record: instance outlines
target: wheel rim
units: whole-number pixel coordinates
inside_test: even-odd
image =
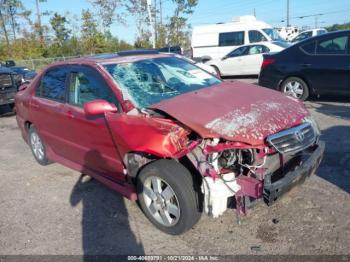
[[[301,98],[303,96],[304,92],[304,88],[302,84],[298,81],[290,81],[284,86],[284,90],[282,91],[288,95],[292,96],[296,98]]]
[[[147,178],[144,184],[144,188],[142,194],[147,208],[150,213],[157,222],[164,226],[170,227],[175,225],[179,221],[180,215],[180,208],[178,200],[176,195],[174,191],[169,184],[162,179],[156,176],[152,176]]]
[[[42,142],[40,138],[37,133],[33,132],[31,134],[30,140],[31,144],[34,154],[38,159],[42,160],[44,157],[44,150]]]

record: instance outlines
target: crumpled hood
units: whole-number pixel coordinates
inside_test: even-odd
[[[221,138],[232,141],[236,141],[246,143],[252,145],[263,145],[267,136],[299,124],[305,116],[309,115],[302,102],[276,91],[257,86],[236,81],[227,81],[219,85],[184,94],[161,102],[149,107],[160,110],[168,114],[190,128],[204,138]]]

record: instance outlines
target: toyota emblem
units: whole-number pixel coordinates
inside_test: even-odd
[[[303,132],[299,131],[296,131],[295,134],[296,139],[300,142],[302,142],[304,140],[304,136]]]

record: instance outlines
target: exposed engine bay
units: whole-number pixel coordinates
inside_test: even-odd
[[[282,153],[278,151],[282,148],[273,145],[253,147],[243,143],[226,141],[218,139],[206,139],[187,155],[203,177],[203,182],[201,188],[204,195],[204,211],[209,215],[213,217],[217,217],[221,215],[226,211],[228,204],[230,198],[234,198],[238,214],[245,215],[248,205],[257,200],[262,199],[269,205],[276,201],[280,194],[284,193],[295,180],[293,177],[288,178],[288,174],[299,168],[317,147],[318,134],[310,124],[310,131],[305,132],[306,136],[303,141],[295,142],[291,153]],[[295,137],[295,130],[291,129],[291,132],[286,134],[282,133],[278,138],[286,149],[290,144],[285,142],[284,136],[293,134],[293,136],[287,138],[290,143]],[[299,126],[301,130],[305,129],[305,124]],[[320,162],[320,158],[316,161]]]

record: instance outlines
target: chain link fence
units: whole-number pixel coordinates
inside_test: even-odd
[[[37,59],[19,60],[15,61],[17,67],[18,66],[23,66],[36,71],[39,70],[48,65],[55,62],[63,61],[75,58],[78,58],[82,56],[69,56],[67,57],[63,57],[45,58]]]

